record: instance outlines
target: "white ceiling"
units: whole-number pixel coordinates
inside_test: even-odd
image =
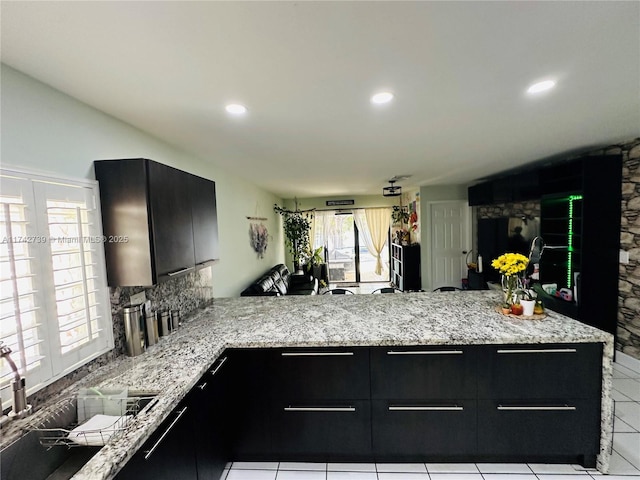
[[[338,195],[377,194],[393,175],[412,174],[403,186],[464,183],[543,158],[633,138],[640,133],[640,2],[213,2],[209,1],[17,2],[1,1],[1,61],[95,107],[255,183],[284,198]],[[556,89],[534,98],[524,92],[531,83],[549,77],[558,80]],[[395,93],[394,102],[382,107],[369,104],[370,94],[385,88]],[[250,110],[244,118],[230,118],[223,108],[230,101],[244,103]]]

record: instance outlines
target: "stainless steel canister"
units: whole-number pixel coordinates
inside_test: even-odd
[[[145,327],[146,334],[147,346],[155,345],[158,341],[158,323],[156,313],[155,311],[145,311]]]
[[[171,332],[171,326],[169,316],[169,312],[167,311],[164,311],[160,312],[160,322],[159,327],[160,333],[159,331],[160,336],[166,336],[170,334]]]
[[[172,328],[173,330],[177,330],[180,324],[180,310],[178,309],[174,309],[176,310],[171,310],[171,318]]]
[[[124,317],[125,331],[127,355],[131,356],[135,356],[139,355],[145,351],[145,346],[144,329],[141,305],[131,305],[124,307]]]

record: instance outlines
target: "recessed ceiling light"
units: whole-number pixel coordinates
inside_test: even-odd
[[[393,93],[387,92],[381,92],[374,94],[371,98],[371,102],[375,104],[382,104],[390,102],[394,97]]]
[[[236,115],[240,115],[245,113],[247,112],[247,108],[243,105],[239,104],[229,104],[227,105],[226,105],[225,109],[228,113]]]
[[[547,80],[545,81],[539,82],[532,85],[528,88],[527,93],[532,94],[540,93],[541,92],[546,91],[552,88],[556,85],[556,82],[552,80]]]

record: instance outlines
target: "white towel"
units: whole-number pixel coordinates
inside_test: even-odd
[[[104,446],[116,432],[124,428],[131,416],[130,415],[120,416],[97,414],[82,424],[72,430],[69,434],[68,438],[74,442],[81,445],[92,446]]]

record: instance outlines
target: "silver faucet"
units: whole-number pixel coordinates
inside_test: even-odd
[[[26,382],[25,378],[21,376],[17,367],[13,360],[10,358],[11,351],[10,347],[4,345],[4,341],[0,341],[0,358],[4,358],[9,364],[14,374],[15,379],[11,382],[13,395],[13,408],[9,415],[10,418],[22,418],[31,413],[32,407],[27,404],[26,395]]]

